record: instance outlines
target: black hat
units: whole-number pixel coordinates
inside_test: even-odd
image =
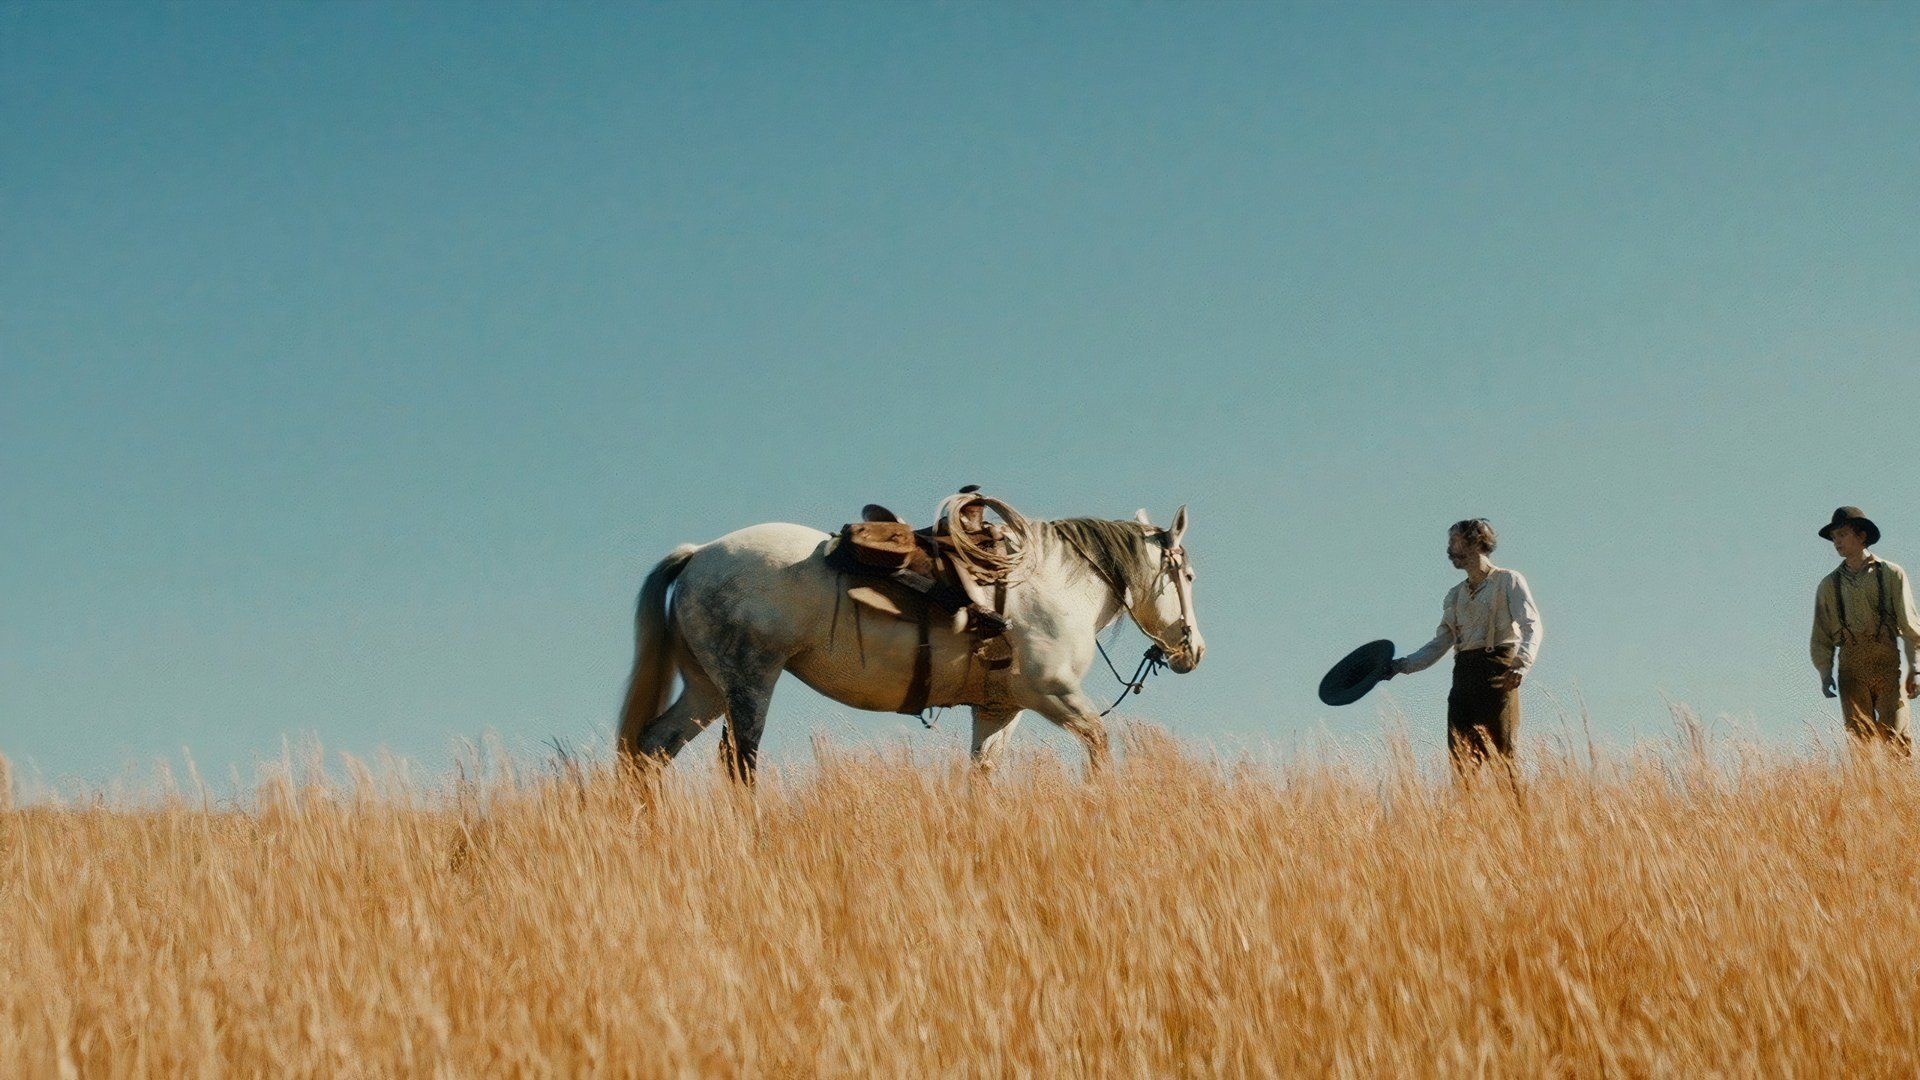
[[[1319,699],[1328,706],[1348,705],[1363,697],[1390,673],[1395,646],[1391,641],[1382,639],[1371,642],[1356,649],[1332,667],[1321,680],[1318,690]]]
[[[1819,537],[1831,541],[1833,532],[1840,525],[1851,525],[1865,535],[1867,547],[1879,542],[1881,535],[1879,528],[1869,519],[1865,517],[1860,508],[1852,506],[1843,506],[1834,511],[1832,521],[1826,526],[1819,530]]]

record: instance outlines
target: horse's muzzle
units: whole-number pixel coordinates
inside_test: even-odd
[[[1205,642],[1198,633],[1192,633],[1179,650],[1169,654],[1167,663],[1170,669],[1177,674],[1185,674],[1194,670],[1199,664],[1205,650]]]

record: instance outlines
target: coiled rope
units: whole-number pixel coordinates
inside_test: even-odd
[[[1031,544],[1032,526],[1028,519],[1004,501],[977,493],[963,492],[948,496],[941,504],[935,516],[945,522],[954,558],[977,583],[1014,585],[1024,578]],[[960,518],[962,507],[978,502],[1001,517],[1005,543],[989,548],[963,528]]]

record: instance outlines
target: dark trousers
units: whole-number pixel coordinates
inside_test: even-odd
[[[1514,646],[1504,646],[1494,649],[1469,650],[1457,652],[1447,714],[1450,748],[1455,766],[1462,769],[1492,758],[1511,766],[1514,741],[1521,715],[1518,691],[1496,688],[1491,680],[1510,671],[1515,654]]]

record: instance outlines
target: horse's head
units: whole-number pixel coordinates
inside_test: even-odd
[[[1146,528],[1148,539],[1146,558],[1158,561],[1145,596],[1128,596],[1130,613],[1144,632],[1167,654],[1168,665],[1177,673],[1188,673],[1198,666],[1206,646],[1198,626],[1193,597],[1194,572],[1183,544],[1190,521],[1187,506],[1181,505],[1170,528],[1160,529],[1152,524],[1143,508],[1135,517]]]

